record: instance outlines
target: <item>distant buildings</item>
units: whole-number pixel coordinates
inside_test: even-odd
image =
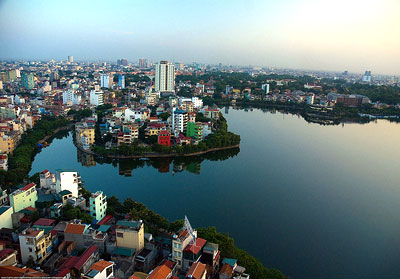
[[[73,56],[68,56],[68,63],[73,63],[74,61],[74,60]]]
[[[100,79],[101,87],[104,88],[112,88],[113,80],[113,76],[108,74],[101,74]]]
[[[174,64],[170,63],[167,61],[161,61],[160,63],[156,64],[155,69],[155,91],[163,93],[174,93],[175,91],[175,68]]]
[[[372,78],[371,71],[365,71],[365,73],[362,77],[362,82],[370,83],[372,82]]]
[[[63,91],[63,104],[69,106],[79,105],[81,102],[81,96],[75,93],[76,92],[72,89],[67,89],[69,90]]]
[[[120,66],[128,66],[128,60],[125,58],[121,58],[123,59],[118,59],[117,61],[117,65]]]
[[[268,84],[263,84],[261,88],[264,92],[265,94],[269,94],[270,89],[270,85],[267,83]]]
[[[143,58],[140,58],[139,61],[139,68],[148,68],[149,66],[148,60]]]
[[[35,86],[34,75],[31,73],[27,74],[26,72],[23,72],[21,76],[21,84],[26,90],[30,90],[34,88]]]
[[[121,89],[125,89],[125,76],[123,75],[119,75],[118,80],[118,85]]]

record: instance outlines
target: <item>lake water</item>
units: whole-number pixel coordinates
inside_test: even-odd
[[[96,166],[83,166],[77,159],[83,160],[72,142],[71,136],[55,140],[35,158],[31,174],[47,169],[53,172],[58,168],[77,169],[80,173],[87,189],[92,191],[101,190],[108,195],[114,195],[121,199],[131,197],[171,220],[182,219],[186,213],[194,227],[215,225],[220,232],[229,232],[239,246],[258,258],[268,267],[276,267],[292,278],[400,278],[400,125],[383,120],[366,124],[347,123],[337,126],[324,126],[308,123],[298,116],[272,112],[235,110],[231,108],[227,114],[223,109],[230,130],[241,135],[241,151],[214,155],[207,159],[171,163],[167,161],[153,162],[96,163]],[[85,165],[95,163],[86,157]]]

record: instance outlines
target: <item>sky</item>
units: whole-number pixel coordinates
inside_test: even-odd
[[[400,75],[400,0],[229,0],[115,0],[111,1],[73,0],[0,0],[0,59],[21,59],[32,60],[65,59],[72,54],[76,60],[115,61],[121,57],[135,63],[139,58],[147,58],[154,61],[163,60],[188,63],[196,61],[200,63],[262,66],[319,70],[361,72],[369,69],[374,73]]]

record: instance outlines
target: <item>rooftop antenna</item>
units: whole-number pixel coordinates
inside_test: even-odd
[[[185,216],[184,221],[184,225],[191,237],[192,238],[190,242],[188,243],[195,245],[196,245],[196,235],[195,235],[190,223],[186,215]]]

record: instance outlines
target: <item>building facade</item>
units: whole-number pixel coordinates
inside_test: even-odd
[[[102,191],[96,191],[98,192],[92,194],[89,200],[90,208],[90,214],[93,218],[97,222],[103,219],[106,215],[107,203],[106,199],[106,195],[104,195]]]
[[[117,222],[116,233],[116,243],[117,247],[128,248],[133,249],[137,252],[144,248],[144,225],[141,220],[137,221],[125,221],[121,220]]]
[[[13,212],[18,212],[28,207],[35,207],[35,203],[38,199],[38,195],[36,189],[36,185],[35,183],[31,183],[17,190],[10,194],[9,198],[10,200],[10,204],[13,208]]]
[[[156,64],[155,69],[155,91],[160,92],[165,92],[174,93],[175,91],[175,68],[174,64],[170,63],[167,61],[161,61],[160,63]]]

